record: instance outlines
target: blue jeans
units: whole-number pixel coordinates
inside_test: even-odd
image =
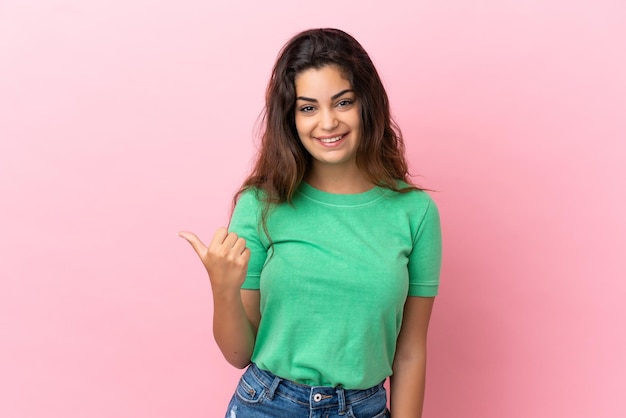
[[[363,390],[347,390],[340,388],[308,386],[282,379],[267,371],[261,370],[253,362],[241,377],[235,393],[229,404],[225,418],[381,418],[390,416],[386,407],[387,397],[383,382],[371,388]]]

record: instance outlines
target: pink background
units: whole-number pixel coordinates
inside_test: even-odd
[[[293,2],[213,1],[115,0],[0,0],[0,416],[8,418],[221,417],[240,372],[225,364],[211,336],[211,289],[202,267],[187,244],[175,236],[179,229],[192,229],[206,239],[228,219],[231,196],[247,172],[255,147],[254,133],[269,72],[279,48],[293,33],[310,27],[337,26],[354,34],[371,54],[387,86],[394,112],[406,136],[409,160],[419,183],[432,189],[443,218],[445,249],[441,291],[432,320],[425,417],[507,418],[624,417],[625,360],[626,156],[626,5],[622,0],[346,1]]]

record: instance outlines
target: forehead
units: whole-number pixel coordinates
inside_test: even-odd
[[[332,65],[328,65],[320,68],[310,68],[297,74],[294,83],[297,96],[304,95],[308,97],[312,97],[319,96],[323,98],[325,96],[331,96],[343,90],[352,88],[350,81],[345,77],[344,72],[339,67]]]

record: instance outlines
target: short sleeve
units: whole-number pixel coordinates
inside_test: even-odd
[[[262,209],[262,204],[257,197],[257,193],[253,190],[246,190],[240,197],[233,212],[229,226],[229,231],[235,233],[240,237],[246,240],[246,244],[250,251],[250,257],[246,279],[242,286],[243,289],[259,289],[260,285],[260,274],[266,260],[267,254],[267,249],[261,238],[261,232],[260,216]]]
[[[438,209],[434,202],[429,198],[428,206],[426,208],[413,239],[413,249],[409,257],[408,265],[409,275],[409,288],[408,295],[413,296],[432,297],[437,295],[439,286],[442,254],[442,244],[440,220]]]

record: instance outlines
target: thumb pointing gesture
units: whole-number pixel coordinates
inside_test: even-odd
[[[197,254],[202,259],[204,254],[206,253],[207,247],[194,233],[186,231],[178,232],[178,236],[183,238],[190,243],[192,247]]]
[[[217,289],[232,290],[239,289],[245,280],[250,253],[243,238],[238,237],[235,233],[229,233],[226,228],[219,228],[215,233],[211,242],[208,247],[194,234],[183,230],[177,234],[188,241],[201,260],[209,275],[213,289]]]

